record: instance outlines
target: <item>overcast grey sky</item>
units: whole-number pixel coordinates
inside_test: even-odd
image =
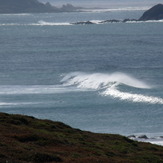
[[[162,3],[163,5],[163,0],[38,0],[42,2],[47,2],[47,1],[54,5],[59,6],[63,4],[71,3],[72,4],[76,6],[82,6],[86,7],[84,6],[93,7],[104,7],[108,8],[109,6],[109,8],[122,7],[132,7],[136,6],[135,7],[139,6],[141,7],[145,6],[149,6],[149,7],[159,3]]]

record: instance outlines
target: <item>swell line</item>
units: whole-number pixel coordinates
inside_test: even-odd
[[[108,74],[100,73],[89,73],[77,72],[73,72],[75,73],[70,73],[64,76],[65,77],[61,80],[64,84],[64,86],[75,86],[75,87],[87,90],[88,89],[99,91],[101,95],[106,96],[110,96],[114,98],[118,98],[120,100],[135,102],[142,103],[159,104],[163,104],[163,98],[145,95],[141,94],[131,93],[130,88],[138,88],[140,92],[141,90],[145,92],[145,89],[152,89],[152,87],[146,83],[140,80],[139,80],[132,76],[124,73],[117,72]],[[126,85],[127,87],[128,92],[122,92],[117,88],[123,86],[121,85]]]
[[[124,92],[122,92],[114,88],[110,88],[106,89],[103,93],[102,91],[102,95],[107,96],[108,96],[108,95],[118,99],[123,100],[135,102],[141,103],[141,102],[153,104],[163,104],[163,99],[158,97],[148,96],[147,96],[140,94],[135,94]]]

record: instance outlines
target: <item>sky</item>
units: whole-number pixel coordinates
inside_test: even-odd
[[[163,5],[163,0],[38,0],[41,2],[49,2],[54,5],[57,6],[61,6],[61,5],[69,3],[75,6],[87,7],[106,8],[111,8],[128,7],[151,7],[159,3],[162,3]]]

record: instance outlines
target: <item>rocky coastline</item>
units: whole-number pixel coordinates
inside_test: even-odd
[[[129,18],[122,20],[116,19],[112,19],[108,20],[100,21],[97,23],[90,21],[84,21],[73,23],[70,24],[77,25],[85,25],[100,24],[115,23],[125,23],[138,22],[136,23],[145,22],[151,21],[154,20],[152,21],[157,20],[163,20],[163,4],[158,4],[154,6],[148,10],[144,12],[142,16],[138,19],[129,19]]]

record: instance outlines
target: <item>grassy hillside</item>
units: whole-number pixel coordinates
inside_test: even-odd
[[[125,137],[117,135],[105,134],[99,134],[78,130],[59,122],[55,122],[47,120],[40,120],[33,117],[24,116],[20,115],[12,115],[0,113],[0,163],[25,163],[29,162],[36,163],[34,162],[42,163],[50,162],[77,163],[163,163],[163,147],[146,143],[139,143],[131,140]]]

